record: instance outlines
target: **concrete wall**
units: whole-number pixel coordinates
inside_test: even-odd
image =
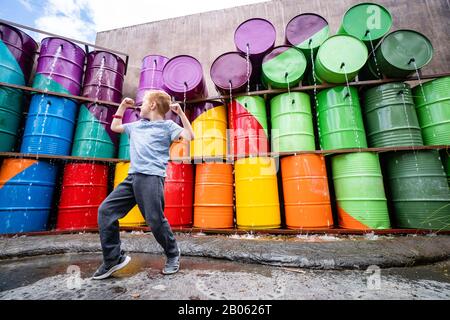
[[[363,1],[353,0],[274,0],[261,3],[181,17],[97,33],[96,44],[129,53],[130,57],[130,63],[123,94],[134,98],[137,89],[142,58],[149,54],[160,54],[170,57],[182,54],[187,54],[196,57],[202,63],[210,94],[214,95],[215,91],[209,75],[210,67],[215,58],[226,51],[235,51],[233,39],[234,31],[239,24],[247,19],[254,17],[260,17],[268,19],[275,25],[277,32],[277,45],[284,44],[284,28],[291,18],[301,13],[312,12],[319,14],[327,19],[331,27],[331,34],[335,33],[346,10],[353,5]],[[449,0],[375,0],[390,10],[394,20],[393,30],[400,29],[414,29],[423,33],[432,40],[435,50],[433,61],[423,70],[424,74],[439,73],[450,71],[450,51],[448,47],[450,36],[450,5]]]

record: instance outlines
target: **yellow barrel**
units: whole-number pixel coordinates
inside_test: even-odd
[[[243,229],[258,229],[279,228],[281,224],[277,180],[277,171],[274,159],[266,157],[256,157],[252,158],[245,158],[237,160],[235,164],[236,211],[237,227]]]
[[[146,224],[145,220],[139,209],[136,204],[129,212],[125,217],[119,220],[120,227],[132,227],[145,226]],[[130,163],[120,162],[116,164],[114,183],[114,187],[116,187],[123,181],[124,181],[128,174]]]
[[[195,139],[191,141],[191,156],[196,157],[216,157],[226,155],[227,149],[227,141],[226,137],[227,123],[227,114],[225,106],[221,103],[213,101],[211,102],[206,102],[192,106],[191,121],[195,137]]]

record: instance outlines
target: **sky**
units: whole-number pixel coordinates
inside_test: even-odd
[[[265,1],[263,0],[142,0],[0,0],[0,19],[6,20],[29,26],[67,37],[91,43],[95,43],[95,36],[97,32],[181,16],[243,5]],[[26,32],[38,41],[46,36],[28,32]]]

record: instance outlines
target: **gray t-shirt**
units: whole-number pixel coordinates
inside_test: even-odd
[[[123,125],[126,133],[129,137],[130,143],[130,166],[129,173],[139,173],[149,175],[153,175],[166,177],[166,170],[169,158],[169,151],[171,143],[178,138],[181,133],[183,128],[171,120],[160,120],[152,121],[145,119],[141,119],[135,122],[129,123]]]

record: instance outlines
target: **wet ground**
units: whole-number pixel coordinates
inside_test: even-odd
[[[362,270],[317,270],[281,267],[235,262],[216,259],[195,257],[182,257],[182,268],[177,275],[163,276],[160,271],[165,261],[161,255],[138,253],[131,253],[132,260],[126,269],[117,273],[113,278],[101,281],[90,280],[90,277],[101,262],[101,255],[97,253],[67,254],[0,260],[0,299],[189,299],[193,300],[206,299],[450,299],[450,277],[449,272],[450,260],[430,265],[400,268],[379,269],[375,266]]]

